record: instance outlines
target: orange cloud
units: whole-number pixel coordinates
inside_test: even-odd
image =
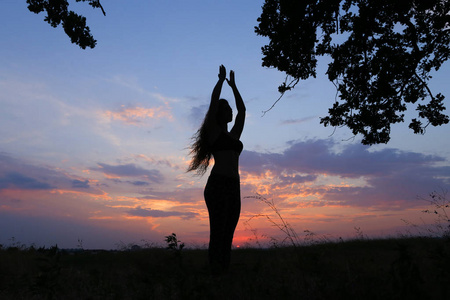
[[[126,108],[124,106],[118,111],[107,111],[103,114],[108,118],[113,120],[117,120],[122,121],[130,125],[139,125],[146,119],[158,119],[165,118],[169,120],[174,119],[170,112],[170,108],[166,106],[160,106],[155,108],[151,108],[135,107]]]

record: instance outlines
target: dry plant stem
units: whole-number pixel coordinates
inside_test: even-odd
[[[428,199],[418,198],[426,201],[430,203],[430,205],[434,206],[434,209],[429,210],[429,209],[423,211],[424,213],[431,214],[435,214],[437,217],[435,223],[438,232],[434,232],[442,235],[443,236],[450,236],[450,218],[447,210],[450,206],[450,200],[447,199],[447,195],[448,191],[442,188],[440,192],[434,191],[430,194]]]
[[[434,191],[428,195],[428,198],[418,197],[418,199],[428,202],[433,208],[422,210],[423,213],[435,215],[436,218],[432,227],[428,224],[421,218],[422,224],[418,225],[407,220],[402,219],[403,222],[416,230],[419,236],[426,235],[433,237],[439,236],[440,237],[450,237],[450,219],[449,215],[448,210],[450,206],[450,201],[447,197],[448,190],[442,189],[439,191]],[[424,234],[423,231],[424,230],[429,234]]]
[[[253,228],[250,224],[250,221],[255,217],[261,216],[259,215],[255,215],[257,216],[253,216],[246,221],[244,222],[245,226],[249,228],[249,229],[252,233],[253,234],[253,238],[250,238],[248,239],[249,241],[254,240],[256,245],[259,247],[257,248],[262,248],[262,246],[259,240],[259,238],[257,234],[257,229]]]
[[[272,211],[277,215],[278,222],[272,218],[268,215],[259,214],[254,216],[250,218],[247,222],[254,218],[254,217],[265,216],[270,223],[284,233],[285,237],[282,242],[288,241],[292,246],[297,247],[299,244],[299,237],[295,231],[288,222],[286,222],[272,200],[269,200],[262,196],[258,194],[259,195],[244,197],[247,198],[252,198],[257,199],[269,206]]]

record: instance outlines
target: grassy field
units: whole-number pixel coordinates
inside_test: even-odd
[[[234,250],[232,254],[232,264],[229,274],[219,277],[213,277],[207,272],[207,250],[169,250],[162,248],[153,248],[134,251],[82,251],[71,253],[56,248],[42,249],[9,247],[0,250],[0,299],[234,299],[430,299],[450,299],[450,239],[405,238],[378,240],[364,239],[299,247],[288,247],[264,249],[253,248]]]

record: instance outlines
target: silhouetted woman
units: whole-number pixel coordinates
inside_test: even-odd
[[[214,164],[204,190],[204,195],[209,214],[210,226],[210,238],[208,255],[212,273],[219,274],[227,270],[229,266],[233,235],[239,218],[241,205],[239,171],[239,156],[243,148],[243,143],[239,140],[243,130],[245,119],[245,106],[235,83],[234,71],[230,71],[230,78],[226,80],[226,69],[222,64],[219,69],[219,79],[213,90],[209,108],[202,125],[194,137],[194,141],[191,147],[191,154],[193,158],[187,171],[196,170],[198,174],[203,175],[207,170],[211,157],[214,156]],[[237,110],[237,114],[232,129],[228,132],[228,124],[233,118],[232,110],[226,99],[219,99],[223,83],[225,79],[233,91]]]

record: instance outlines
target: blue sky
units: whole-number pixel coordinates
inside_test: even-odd
[[[365,146],[345,128],[325,128],[318,122],[335,100],[335,88],[325,77],[326,59],[319,60],[318,77],[302,82],[269,112],[262,116],[278,97],[277,87],[284,79],[282,72],[261,67],[261,48],[268,40],[253,33],[264,1],[104,1],[106,16],[86,5],[71,2],[71,8],[84,15],[98,44],[94,49],[82,50],[71,42],[60,27],[53,28],[43,21],[44,14],[36,15],[28,11],[26,1],[5,0],[0,3],[0,16],[3,23],[0,58],[0,244],[7,244],[11,238],[30,244],[75,247],[81,238],[86,248],[114,248],[117,242],[134,243],[144,239],[158,243],[174,231],[183,241],[202,246],[208,241],[208,220],[202,192],[206,177],[200,178],[184,173],[189,161],[187,146],[205,114],[220,63],[236,72],[236,81],[247,107],[247,122],[242,138],[245,148],[241,158],[242,196],[253,196],[258,193],[274,201],[282,213],[299,233],[307,229],[320,235],[353,236],[357,226],[370,235],[389,235],[404,230],[401,219],[418,220],[425,203],[416,199],[437,189],[449,187],[450,165],[449,127],[428,128],[425,135],[414,135],[405,124],[394,125],[389,145]],[[270,213],[268,207],[254,198],[245,198],[235,243],[245,243],[253,236],[249,226],[263,234],[278,235],[264,218],[255,218],[247,225],[245,221],[258,214]],[[450,97],[448,82],[450,67],[448,61],[430,82],[431,89]],[[222,97],[232,100],[232,91],[224,84]],[[413,111],[407,114],[407,120],[416,116]]]

